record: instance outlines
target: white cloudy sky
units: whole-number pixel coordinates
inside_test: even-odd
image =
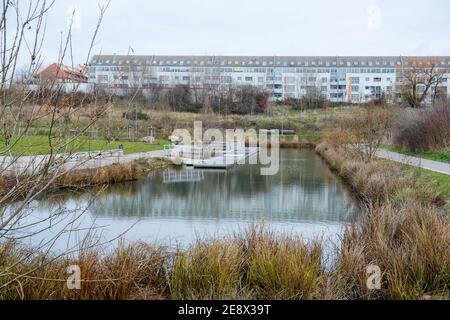
[[[112,0],[100,32],[94,53],[115,54],[125,54],[131,46],[136,54],[156,54],[274,55],[450,55],[450,0],[343,0],[337,1],[325,0],[164,0]],[[46,60],[57,59],[60,33],[67,31],[68,13],[74,5],[79,11],[79,27],[74,32],[75,59],[82,63],[98,13],[98,2],[103,3],[107,0],[57,0],[48,17],[47,36],[44,49]]]

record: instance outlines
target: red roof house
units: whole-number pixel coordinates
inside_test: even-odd
[[[54,63],[43,70],[38,74],[38,78],[42,81],[54,81],[56,80],[60,82],[64,82],[87,83],[88,81],[88,66],[79,66],[76,68],[71,68],[62,64]]]

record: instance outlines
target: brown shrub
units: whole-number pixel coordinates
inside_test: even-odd
[[[421,151],[436,151],[450,146],[450,110],[448,106],[443,106],[441,107],[437,107],[430,110],[426,110],[402,119],[394,128],[393,133],[393,141],[396,146],[400,148],[406,148],[412,152]]]
[[[315,149],[330,166],[333,170],[337,171],[342,178],[355,190],[362,199],[369,203],[381,203],[387,200],[389,196],[395,193],[400,182],[400,178],[401,174],[394,168],[381,168],[379,164],[373,162],[367,163],[358,159],[349,159],[345,155],[345,151],[341,150],[337,151],[326,144],[322,143]]]

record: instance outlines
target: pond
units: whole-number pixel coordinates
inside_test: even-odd
[[[104,240],[119,237],[131,241],[144,241],[157,244],[170,245],[186,245],[200,238],[220,237],[244,229],[253,224],[260,224],[275,231],[298,234],[307,239],[319,236],[335,239],[340,235],[345,225],[357,221],[360,213],[358,203],[347,188],[329,169],[322,159],[310,150],[285,149],[280,152],[280,172],[274,176],[260,176],[260,166],[243,165],[224,171],[183,169],[172,169],[136,182],[114,185],[95,197],[84,194],[65,193],[61,195],[54,195],[33,204],[27,222],[36,221],[64,208],[65,214],[52,219],[48,223],[50,228],[32,237],[34,244],[59,234],[58,226],[66,225],[73,218],[78,229],[89,230],[93,225]],[[72,234],[63,233],[55,246],[61,249],[78,238]]]

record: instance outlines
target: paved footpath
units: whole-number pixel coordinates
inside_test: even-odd
[[[376,154],[377,157],[405,164],[421,168],[443,174],[450,175],[450,164],[448,163],[441,162],[410,156],[382,149],[380,149]]]
[[[57,158],[63,159],[62,167],[66,170],[74,169],[78,170],[83,169],[92,169],[104,167],[116,164],[122,164],[131,162],[142,159],[161,158],[166,155],[166,151],[162,150],[158,151],[155,151],[115,156],[109,156],[82,160],[68,159],[63,156],[54,156]],[[6,157],[0,157],[0,170],[5,170],[8,172],[27,173],[31,173],[33,172],[47,162],[48,156],[24,156],[17,159]]]

